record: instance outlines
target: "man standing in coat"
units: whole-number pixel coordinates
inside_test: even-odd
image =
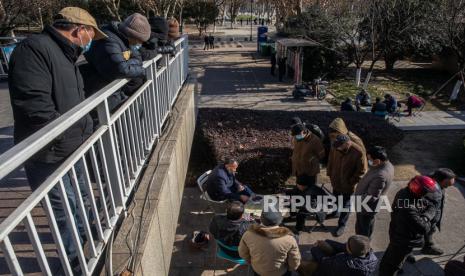
[[[342,134],[343,135],[338,135],[332,145],[331,151],[334,151],[328,163],[328,175],[330,178],[334,196],[338,197],[338,200],[342,200],[342,205],[345,210],[351,207],[351,196],[354,192],[355,187],[366,171],[366,158],[362,149],[356,143],[352,142],[349,136]],[[344,233],[345,227],[351,212],[341,212],[337,210],[336,216],[339,215],[338,226],[333,232],[333,236],[338,237]]]
[[[374,226],[376,213],[375,211],[381,195],[385,195],[394,178],[394,168],[389,160],[385,148],[376,145],[367,152],[367,156],[369,167],[368,171],[360,181],[356,188],[355,193],[356,196],[363,196],[363,201],[366,196],[370,197],[368,205],[372,211],[362,209],[357,215],[355,229],[356,235],[363,235],[371,238]]]
[[[292,162],[292,173],[296,178],[296,188],[289,193],[292,195],[298,195],[302,196],[311,195],[310,192],[317,182],[317,176],[320,171],[320,161],[325,155],[325,150],[321,141],[320,138],[307,129],[303,123],[298,123],[292,126],[291,133],[293,137],[292,143],[293,147]],[[305,214],[301,214],[297,214],[296,231],[301,231],[305,224]]]
[[[424,235],[429,232],[434,219],[436,215],[436,207],[425,198],[426,193],[436,192],[436,184],[434,180],[429,177],[423,176],[416,176],[409,182],[408,186],[400,190],[396,195],[392,205],[391,221],[389,228],[389,233],[390,243],[384,254],[380,263],[379,272],[379,276],[395,276],[402,267],[407,256],[412,252],[415,247],[420,247],[423,245]]]
[[[114,110],[117,107],[136,91],[138,87],[144,83],[146,79],[146,75],[141,56],[139,50],[144,42],[149,40],[151,33],[150,25],[146,17],[140,14],[136,13],[131,15],[123,22],[114,22],[101,28],[108,38],[93,43],[92,47],[85,54],[86,59],[96,72],[93,77],[88,90],[92,93],[97,91],[116,79],[127,78],[132,80],[121,90],[114,93],[109,101],[110,110]]]
[[[15,49],[11,57],[9,68],[9,88],[14,120],[14,138],[16,144],[62,115],[80,103],[85,99],[83,80],[76,63],[80,55],[88,49],[92,41],[105,38],[105,34],[98,29],[95,19],[85,10],[74,7],[68,7],[61,10],[55,18],[52,26],[47,26],[41,34],[34,35],[21,42]],[[65,160],[72,153],[90,136],[92,129],[92,120],[87,114],[75,124],[64,132],[53,142],[38,153],[25,163],[25,168],[27,179],[32,190],[37,189]],[[62,204],[59,190],[56,185],[48,194],[53,208],[64,245],[73,266],[77,263],[75,246],[72,237],[72,230],[67,223],[64,208]],[[62,178],[72,211],[76,213],[76,200],[71,183],[71,175],[67,174]],[[75,165],[76,176],[80,185],[85,184],[83,163],[78,161]],[[78,216],[74,213],[80,234],[83,235],[84,231]],[[85,189],[81,189],[82,195],[86,199]]]

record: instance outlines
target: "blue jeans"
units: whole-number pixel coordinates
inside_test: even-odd
[[[60,196],[59,184],[56,184],[49,192],[48,194],[62,240],[69,259],[73,259],[77,256],[76,249],[72,236],[72,227],[67,223],[65,209]],[[26,173],[30,187],[34,191],[59,167],[60,163],[46,163],[30,161],[25,164]],[[71,179],[72,175],[69,171],[62,179],[72,214],[73,214],[82,245],[82,238],[85,237],[85,232],[83,224],[77,212],[77,198],[73,189]],[[79,186],[86,210],[85,211],[88,215],[89,211],[89,203],[87,191],[85,187],[84,166],[81,160],[74,165]],[[92,221],[92,218],[88,216],[89,220]]]
[[[242,191],[238,192],[237,189],[236,185],[233,185],[230,190],[231,190],[232,193],[240,195],[245,195],[250,197],[251,196],[255,194],[247,185],[241,185],[245,188]]]

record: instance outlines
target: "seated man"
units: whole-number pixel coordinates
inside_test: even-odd
[[[387,108],[385,103],[383,102],[381,102],[381,98],[377,97],[376,100],[376,101],[373,105],[371,111],[375,116],[383,117],[384,118],[387,114]]]
[[[412,116],[413,107],[414,108],[421,108],[425,103],[425,101],[421,98],[415,95],[408,93],[407,94],[407,101],[406,106],[407,104],[407,110],[404,111],[407,112],[408,112],[408,116]]]
[[[283,220],[281,212],[263,211],[261,217],[261,225],[252,225],[249,229],[243,236],[240,242],[239,249],[239,255],[250,264],[256,275],[267,276],[274,276],[291,275],[291,271],[295,271],[300,266],[301,257],[297,242],[293,234],[288,228],[279,226]]]
[[[250,188],[236,180],[235,175],[238,167],[238,163],[235,159],[231,158],[226,158],[223,164],[221,164],[214,168],[203,187],[207,192],[211,199],[216,201],[220,201],[228,199],[240,201],[245,204],[254,193],[250,189]]]
[[[356,96],[355,103],[358,112],[360,110],[360,106],[365,107],[369,107],[371,104],[371,98],[370,96],[365,89],[362,89]]]
[[[390,94],[386,94],[384,97],[385,99],[384,103],[386,104],[387,112],[389,113],[393,113],[397,110],[398,106],[398,103],[395,97]]]
[[[315,276],[346,275],[357,276],[366,276],[371,275],[376,271],[378,261],[370,246],[370,241],[368,237],[360,235],[354,235],[349,238],[345,244],[330,240],[322,241],[317,241],[316,246],[311,249],[311,253],[314,261],[318,264],[316,270],[312,275]]]
[[[347,98],[341,105],[341,111],[356,111],[356,109],[352,103],[352,100],[349,98]]]
[[[228,246],[239,246],[240,241],[243,235],[247,230],[249,226],[255,223],[255,221],[246,219],[243,217],[244,211],[244,205],[239,201],[233,201],[227,204],[227,208],[226,215],[224,214],[215,215],[212,220],[209,227],[209,232],[213,235],[215,239],[220,241],[224,244]],[[231,252],[227,250],[224,250],[226,254],[232,257],[239,258],[238,252]]]

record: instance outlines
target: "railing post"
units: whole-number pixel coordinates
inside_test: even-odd
[[[169,55],[164,55],[166,69],[166,87],[168,99],[167,98],[168,104],[168,113],[170,113],[172,108],[171,105],[172,95],[171,97],[172,92],[170,88],[170,70],[169,59]]]
[[[98,117],[99,123],[103,125],[108,125],[108,130],[102,135],[103,148],[105,156],[108,172],[110,185],[114,194],[115,210],[119,207],[122,207],[125,211],[125,200],[122,182],[119,168],[120,164],[116,161],[119,160],[117,155],[118,153],[116,149],[116,140],[113,136],[112,131],[113,126],[110,122],[110,114],[107,99],[106,99],[97,107]]]

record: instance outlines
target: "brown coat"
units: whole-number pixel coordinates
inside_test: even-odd
[[[320,172],[320,168],[319,161],[323,158],[325,154],[325,150],[323,145],[320,139],[315,135],[309,132],[302,141],[298,141],[293,137],[293,145],[294,147],[292,157],[292,174],[296,176],[304,175],[315,176]]]
[[[356,185],[367,170],[367,161],[364,153],[360,146],[353,142],[352,142],[350,147],[346,153],[341,152],[332,147],[330,153],[328,162],[327,173],[330,178],[333,189],[333,191],[345,194],[353,194]]]
[[[266,227],[262,225],[252,225],[242,238],[239,247],[239,256],[251,264],[254,271],[263,276],[280,276],[288,271],[294,271],[300,266],[301,256],[297,243],[291,231],[285,227]]]

